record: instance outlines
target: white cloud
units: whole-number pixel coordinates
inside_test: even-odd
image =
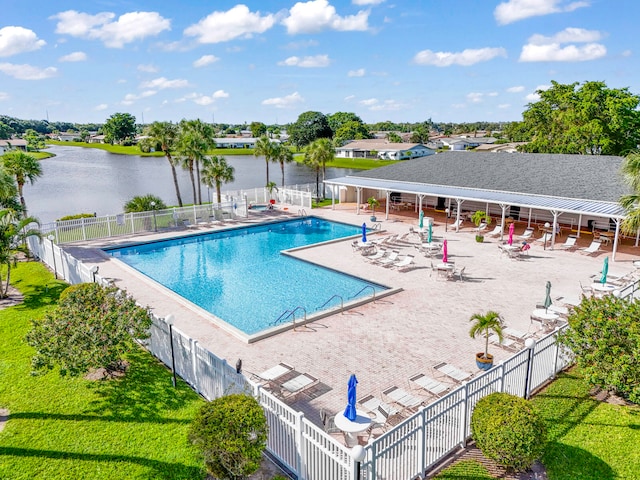
[[[4,92],[0,92],[0,101],[4,101],[9,99],[10,97],[8,93]]]
[[[124,105],[130,105],[136,101],[140,99],[149,97],[154,95],[158,92],[155,90],[149,90],[145,91],[140,94],[128,94],[126,95],[121,103]]]
[[[7,26],[0,29],[0,57],[6,57],[21,53],[37,50],[46,44],[45,40],[38,39],[36,34],[32,30],[17,26]]]
[[[347,75],[349,76],[347,77],[363,77],[365,74],[366,73],[364,68],[359,68],[361,69],[354,70],[350,70]]]
[[[605,56],[607,52],[605,45],[593,42],[601,39],[604,36],[598,31],[575,28],[568,28],[550,37],[537,34],[532,36],[528,40],[529,43],[523,46],[519,61],[524,62],[557,61],[564,62],[587,61],[597,59]],[[573,45],[561,46],[566,43],[587,43],[582,46]]]
[[[223,90],[219,90],[210,95],[211,96],[197,94],[191,98],[197,105],[205,106],[209,105],[213,103],[218,99],[223,98],[228,98],[229,94]]]
[[[487,48],[478,49],[466,49],[461,52],[434,52],[430,50],[424,50],[417,53],[414,57],[414,63],[421,65],[431,65],[439,67],[445,67],[453,65],[469,66],[481,62],[488,61],[499,56],[504,57],[508,56],[504,48]]]
[[[486,94],[490,97],[494,97],[498,96],[498,92],[490,92]]]
[[[371,98],[369,99],[361,100],[359,103],[364,106],[372,107],[373,106],[379,103],[379,100],[376,98]]]
[[[53,67],[40,68],[25,64],[20,65],[8,63],[0,63],[0,71],[12,77],[22,80],[38,80],[50,78],[57,74],[57,68]]]
[[[149,81],[142,82],[140,85],[141,88],[159,89],[160,90],[170,88],[184,88],[189,86],[189,82],[184,79],[180,79],[170,80],[164,77],[160,77]]]
[[[238,4],[226,12],[222,11],[215,11],[197,23],[188,27],[183,31],[186,36],[197,37],[197,41],[201,43],[217,43],[229,41],[236,38],[250,38],[255,34],[260,34],[270,29],[275,23],[275,15],[269,14],[261,17],[260,12],[252,13],[246,5]]]
[[[538,85],[535,90],[535,91],[525,96],[525,100],[528,102],[536,102],[540,99],[540,95],[536,92],[539,91],[545,91],[552,87],[550,86],[552,85]]]
[[[200,58],[193,62],[193,66],[197,68],[200,68],[214,63],[218,61],[219,57],[214,56],[216,55],[204,55],[200,57]]]
[[[466,94],[467,99],[471,102],[474,103],[478,103],[482,102],[484,95],[483,93],[473,92]]]
[[[498,107],[500,109],[506,109],[510,107],[512,105],[508,104],[499,104]]]
[[[102,103],[103,104],[96,105],[94,108],[95,111],[102,111],[107,109],[108,108],[108,104]]]
[[[304,102],[304,98],[297,92],[293,92],[295,93],[282,97],[278,97],[270,98],[266,99],[261,102],[262,105],[273,106],[277,108],[295,108],[300,104]]]
[[[355,15],[345,16],[343,17],[337,14],[335,7],[329,4],[328,0],[313,0],[305,2],[297,2],[289,11],[289,16],[284,19],[281,23],[286,26],[288,34],[315,33],[330,29],[340,31],[366,31],[368,28],[368,17],[370,12],[367,10],[360,11]]]
[[[94,15],[78,12],[74,10],[69,10],[57,14],[49,18],[58,20],[56,27],[56,33],[70,35],[76,37],[103,41],[105,46],[112,48],[122,48],[125,44],[140,40],[150,36],[154,36],[165,30],[170,30],[170,20],[164,18],[156,12],[131,12],[123,14],[114,21],[115,14],[110,12],[104,12]]]
[[[386,0],[352,0],[353,5],[377,5],[382,3]]]
[[[405,105],[397,102],[397,101],[389,99],[381,103],[377,103],[371,106],[368,110],[375,111],[398,111],[404,109]]]
[[[627,50],[623,51],[621,55],[624,57],[628,57],[632,55],[632,51],[630,50]]]
[[[79,62],[86,61],[87,59],[87,55],[83,52],[77,51],[79,52],[73,52],[69,54],[63,56],[59,58],[60,63],[61,62]]]
[[[149,73],[154,73],[158,72],[158,68],[155,66],[151,64],[141,64],[137,66],[137,70],[142,72]]]
[[[286,45],[282,48],[292,50],[297,50],[312,47],[318,46],[319,42],[315,40],[307,40],[305,41],[291,42]]]
[[[354,99],[355,99],[355,95],[350,95],[346,97],[345,96],[344,101],[350,102],[348,101],[350,101]]]
[[[514,86],[506,89],[507,92],[510,93],[518,93],[524,91],[525,87],[523,86]]]
[[[494,11],[494,16],[498,24],[504,25],[527,18],[537,16],[541,16],[555,13],[568,12],[591,5],[589,1],[580,1],[568,2],[565,0],[509,0],[499,4]]]
[[[295,66],[305,68],[317,68],[326,67],[330,65],[330,60],[328,55],[324,54],[324,55],[309,56],[301,57],[293,56],[286,59],[284,61],[278,62],[278,65],[283,66]]]

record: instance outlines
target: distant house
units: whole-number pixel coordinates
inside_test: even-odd
[[[390,160],[403,160],[427,156],[435,153],[433,150],[422,144],[414,143],[392,143],[376,139],[370,139],[368,140],[358,140],[352,141],[340,147],[336,148],[336,157],[341,158],[376,158]]]
[[[101,143],[101,144],[105,143],[105,135],[91,135],[89,139],[89,143]]]
[[[20,150],[27,151],[27,141],[22,139],[12,138],[13,139],[0,140],[0,155],[5,153],[11,150]]]
[[[71,142],[75,140],[80,138],[81,134],[77,132],[71,133],[70,133],[64,132],[66,133],[61,133],[57,134],[56,139],[59,141]]]
[[[486,144],[478,146],[474,151],[496,152],[507,153],[518,153],[517,147],[525,144],[528,142],[508,142],[510,143],[496,144]]]
[[[258,139],[254,137],[241,138],[235,137],[226,137],[224,138],[215,138],[216,148],[245,149],[251,149],[255,148],[256,143]],[[269,139],[274,143],[281,143],[281,140],[275,139]]]

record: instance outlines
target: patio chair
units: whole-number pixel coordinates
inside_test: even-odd
[[[379,248],[375,254],[370,256],[366,257],[366,261],[367,260],[375,262],[381,259],[387,254],[387,250],[380,248]]]
[[[400,271],[404,271],[408,269],[413,263],[414,259],[414,255],[408,254],[403,259],[399,261],[392,264],[391,267],[396,268]]]
[[[334,433],[338,433],[342,434],[343,433],[335,424],[334,417],[335,419],[335,414],[328,413],[325,409],[320,409],[320,418],[325,432],[330,434]]]
[[[494,345],[504,348],[510,351],[514,351],[518,349],[518,347],[515,341],[507,337],[504,336],[501,342],[498,335],[494,334],[489,336],[489,342]]]
[[[279,395],[282,399],[297,399],[297,396],[306,392],[309,388],[318,383],[318,379],[306,373],[302,373],[280,385],[279,392],[275,393]]]
[[[261,373],[257,374],[252,374],[252,377],[264,386],[268,385],[294,370],[292,366],[282,362],[277,365]]]
[[[415,412],[419,406],[420,406],[424,403],[423,400],[411,394],[405,390],[397,386],[393,386],[383,391],[383,394],[389,398],[395,403],[410,412]]]
[[[571,250],[575,250],[577,247],[576,243],[577,239],[577,237],[573,235],[568,235],[567,238],[564,243],[560,245],[560,249],[561,248],[568,251]]]
[[[392,250],[387,257],[381,259],[375,262],[376,264],[384,266],[387,265],[394,263],[398,259],[399,251],[397,250]]]
[[[553,235],[549,232],[545,232],[542,236],[542,237],[536,239],[533,241],[544,243],[551,243]]]
[[[383,406],[386,411],[391,415],[398,413],[398,410],[394,408],[390,405],[384,402],[380,399],[370,394],[362,398],[358,402],[363,409],[368,412],[372,414],[376,414],[379,406]]]
[[[495,237],[500,236],[503,232],[502,225],[496,225],[498,226],[494,227],[494,230],[487,234],[489,236]]]
[[[599,250],[602,242],[598,240],[593,240],[589,246],[583,249],[580,249],[579,252],[587,255],[592,255],[597,254]]]
[[[460,218],[460,220],[456,220],[455,222],[451,224],[449,228],[454,229],[457,231],[458,230],[461,228],[464,221],[464,219]]]
[[[433,366],[433,368],[452,380],[457,383],[463,382],[471,378],[472,374],[464,371],[456,367],[445,362],[442,362]]]
[[[520,342],[524,342],[525,339],[529,337],[529,333],[527,332],[523,332],[519,330],[511,328],[512,327],[506,327],[502,329],[503,334],[508,337]]]
[[[522,235],[519,235],[518,238],[522,240],[527,240],[531,238],[534,232],[534,229],[532,228],[526,228]]]
[[[424,374],[420,373],[409,378],[410,383],[414,384],[425,391],[434,396],[439,397],[448,391],[450,387]]]
[[[583,285],[581,281],[579,282],[582,293],[585,296],[592,296],[593,294],[593,290],[592,286],[588,285]]]
[[[456,280],[456,278],[460,280],[460,281],[464,281],[464,272],[466,267],[462,267],[461,269],[455,269],[455,268],[449,272],[448,271],[447,278],[449,280]]]

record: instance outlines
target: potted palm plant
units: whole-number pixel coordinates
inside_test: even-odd
[[[477,229],[476,238],[475,236],[477,242],[482,243],[485,237],[481,234],[480,224],[484,223],[488,226],[491,222],[490,216],[484,211],[475,211],[471,218],[472,222],[476,225]]]
[[[503,338],[502,330],[503,326],[503,322],[499,313],[495,311],[489,311],[484,314],[477,313],[471,316],[470,321],[473,323],[469,333],[472,338],[475,338],[479,335],[484,335],[485,339],[485,352],[476,353],[476,363],[478,367],[483,370],[489,370],[493,365],[493,355],[488,353],[489,337],[490,333],[495,333],[498,337],[499,341],[502,342]]]
[[[374,197],[369,197],[371,198],[368,198],[367,202],[371,211],[371,215],[370,220],[373,222],[377,221],[376,220],[375,212],[375,208],[380,205],[379,201]]]

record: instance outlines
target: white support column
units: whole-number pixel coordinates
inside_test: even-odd
[[[503,239],[504,232],[505,218],[507,205],[505,204],[499,204],[501,208],[501,225],[500,240],[502,243]]]
[[[456,232],[459,232],[460,221],[461,215],[461,207],[464,200],[458,199],[456,199],[457,210],[456,217]]]
[[[331,188],[331,202],[332,210],[335,210],[335,193],[336,185],[332,185]]]
[[[615,261],[616,257],[616,253],[618,244],[619,233],[621,220],[616,218],[614,221],[616,226],[613,246],[612,253],[612,261]]]
[[[417,207],[418,207],[417,211],[420,212],[418,211],[422,210],[422,202],[424,198],[424,195],[418,195],[418,203]]]
[[[386,196],[385,215],[385,220],[388,220],[389,218],[390,199],[390,194],[391,192],[387,190],[386,192]]]
[[[577,237],[578,238],[580,238],[581,231],[582,215],[583,214],[579,214],[578,220]]]
[[[552,232],[550,250],[554,250],[555,243],[556,233],[558,226],[558,219],[559,213],[556,211],[551,211],[553,218]]]
[[[531,226],[532,209],[530,206],[529,210],[528,221],[527,228],[530,228]]]
[[[356,214],[359,215],[360,211],[361,199],[362,191],[362,187],[356,187],[356,202],[357,200]]]

